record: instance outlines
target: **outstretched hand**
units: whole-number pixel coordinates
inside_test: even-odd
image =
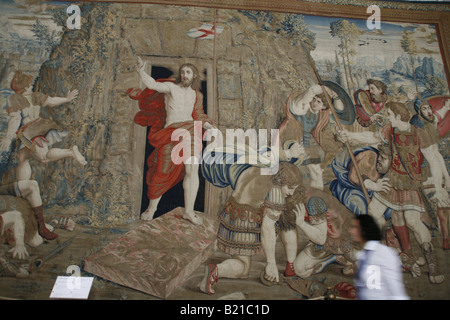
[[[144,70],[146,63],[145,64],[139,56],[137,56],[136,61],[136,69],[138,72],[142,70]]]
[[[67,96],[65,97],[70,101],[71,101],[77,98],[79,91],[76,89],[73,90],[68,92]]]
[[[8,151],[10,147],[11,143],[11,140],[5,137],[6,138],[3,138],[0,142],[0,151]]]
[[[306,214],[306,208],[304,204],[303,203],[299,203],[297,204],[296,204],[294,209],[293,210],[296,216],[296,225],[300,226],[300,225],[304,223]]]

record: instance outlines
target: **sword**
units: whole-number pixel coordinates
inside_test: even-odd
[[[33,269],[36,268],[36,269],[41,267],[45,261],[49,260],[52,257],[57,254],[61,252],[73,241],[76,236],[73,237],[59,245],[49,252],[42,257],[37,258],[33,263],[32,265]]]

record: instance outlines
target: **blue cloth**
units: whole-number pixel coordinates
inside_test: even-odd
[[[229,186],[234,189],[241,173],[250,167],[257,167],[265,169],[267,175],[276,173],[278,170],[278,165],[280,160],[278,156],[270,152],[271,148],[267,146],[262,146],[257,151],[247,146],[241,146],[236,148],[232,147],[227,147],[210,150],[206,148],[203,152],[203,157],[200,169],[205,179],[217,187],[223,188]],[[297,166],[303,159],[291,158],[289,162]],[[290,140],[283,143],[284,149],[289,149],[294,142]],[[250,159],[256,160],[255,163],[244,162]],[[271,159],[266,155],[271,154]],[[264,162],[260,160],[265,159]]]
[[[279,158],[276,156],[270,161],[266,163],[261,162],[262,157],[268,161],[266,153],[272,150],[268,147],[262,147],[256,151],[246,146],[243,147],[235,149],[234,147],[230,148],[225,147],[219,151],[217,150],[205,150],[203,154],[203,159],[200,167],[203,175],[207,181],[213,184],[214,186],[222,188],[230,186],[234,189],[241,173],[252,166],[269,169],[278,169]],[[245,162],[252,158],[256,162],[254,163]]]
[[[230,186],[234,189],[238,179],[241,173],[252,165],[248,164],[237,164],[233,159],[231,154],[219,153],[214,151],[205,155],[201,167],[202,173],[206,180],[212,184],[217,187],[224,188]],[[220,157],[223,159],[222,162],[210,160],[215,157]],[[230,161],[233,160],[234,162]]]
[[[341,152],[336,155],[331,164],[332,169],[337,179],[333,180],[330,184],[330,190],[334,196],[352,212],[356,215],[364,214],[368,214],[368,205],[363,190],[351,183],[348,176],[349,172],[349,167],[352,161],[348,152]],[[378,150],[372,147],[364,147],[354,151],[355,158],[360,153],[370,150],[376,152],[378,155]],[[389,219],[392,209],[387,209],[384,215],[385,215],[386,220]],[[369,199],[373,197],[373,191],[368,190]]]

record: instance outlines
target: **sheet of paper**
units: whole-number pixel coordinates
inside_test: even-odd
[[[55,283],[49,298],[62,299],[88,299],[88,298],[93,281],[94,277],[87,277],[65,276],[58,276]]]

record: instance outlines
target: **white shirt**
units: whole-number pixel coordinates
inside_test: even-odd
[[[356,280],[356,284],[358,295],[358,299],[365,300],[409,300],[404,287],[401,261],[398,255],[393,249],[381,244],[379,241],[368,241],[365,245],[363,250],[358,252],[357,256],[360,268],[359,268]]]

